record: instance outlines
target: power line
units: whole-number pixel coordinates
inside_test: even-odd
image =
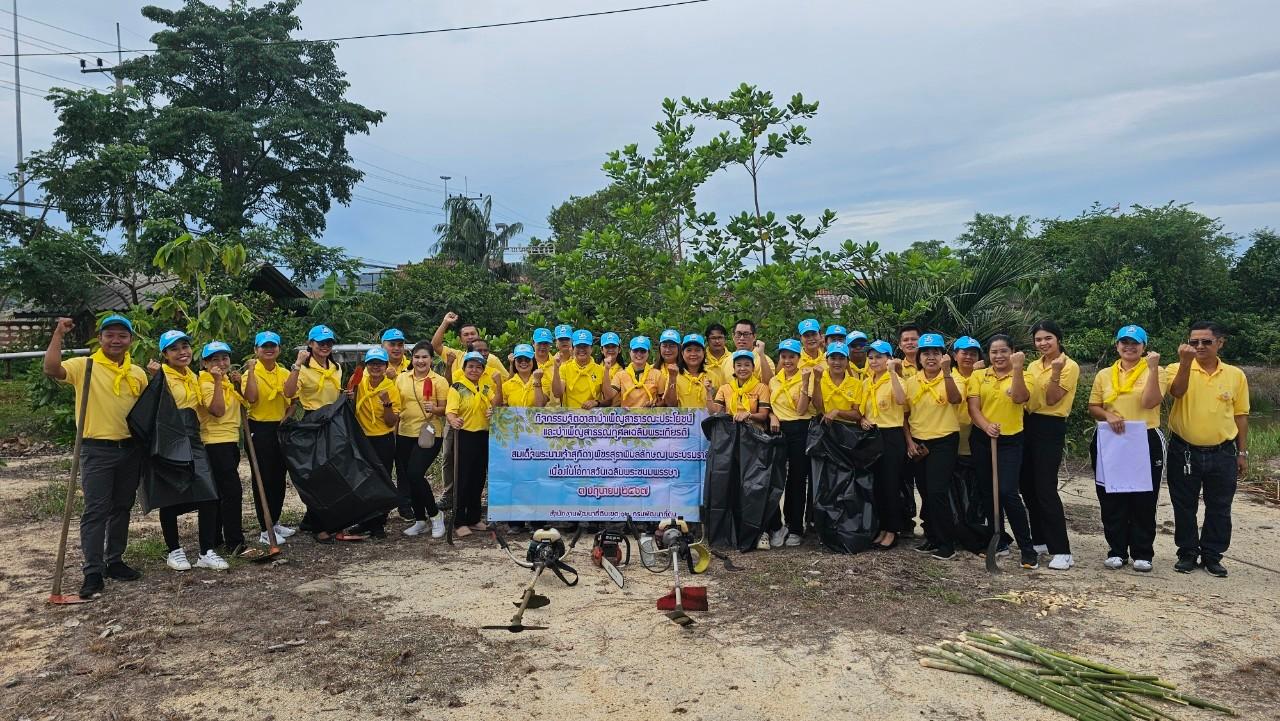
[[[68,34],[109,46],[113,44],[75,31],[35,19],[21,14],[17,14],[18,17],[33,23],[61,31]],[[9,15],[14,15],[12,11],[0,9],[0,12]]]
[[[92,86],[72,80],[28,68],[22,68],[23,72],[30,73],[53,79],[58,80],[85,88],[96,89]],[[0,61],[0,65],[11,67],[16,67],[12,63]]]
[[[434,205],[422,201],[393,194],[374,188],[364,183],[360,183],[359,187],[406,203],[423,205],[429,208],[434,208]],[[443,211],[433,210],[433,212],[443,215]]]
[[[519,26],[662,9],[710,2],[712,0],[680,0],[673,2],[643,6],[522,20],[412,31],[388,32],[315,39],[291,39],[276,41],[265,40],[247,41],[252,44],[263,45],[286,45],[311,44],[424,35]],[[23,53],[18,55],[24,57],[85,54],[89,55],[102,54],[103,50],[90,50],[59,53]],[[135,54],[158,52],[164,50],[196,50],[204,48],[179,47],[171,48],[125,49],[120,52]],[[0,54],[0,57],[14,57],[14,54]],[[103,42],[93,38],[88,38],[97,42]]]
[[[19,33],[18,38],[21,43],[42,49],[52,51],[65,50],[75,52],[72,48],[60,44],[40,37],[31,35],[27,33]],[[12,39],[14,36],[11,30],[0,28],[0,34],[6,39]]]
[[[378,199],[352,194],[352,199],[356,201],[403,211],[424,215],[430,215],[439,216],[444,213],[430,211],[423,208],[419,208],[409,207],[388,202]]]
[[[421,185],[416,185],[395,180],[366,171],[366,175],[373,177],[385,182],[421,190],[443,190],[443,186],[431,181],[404,174],[372,163],[360,158],[353,158],[354,162],[378,169]],[[496,200],[492,200],[495,205],[506,210],[505,214],[522,221],[525,226],[550,230],[545,226],[539,225],[531,221],[529,217],[519,211]],[[414,159],[374,144],[369,143],[387,152],[398,155],[407,160],[420,164]],[[364,143],[369,141],[361,139]],[[493,194],[489,194],[491,199]]]
[[[21,93],[27,95],[44,100],[50,91],[47,89],[30,88],[32,87],[24,85],[20,90]],[[13,82],[5,80],[0,80],[0,86],[7,90],[12,90],[17,87]]]

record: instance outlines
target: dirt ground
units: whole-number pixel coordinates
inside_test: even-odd
[[[711,608],[690,628],[677,627],[655,609],[654,600],[668,590],[669,577],[650,574],[633,561],[621,590],[590,564],[588,540],[567,559],[583,573],[580,585],[569,589],[548,575],[538,585],[553,603],[527,613],[525,621],[551,630],[515,634],[478,628],[507,622],[527,573],[513,565],[486,534],[456,544],[402,536],[396,519],[386,541],[323,547],[300,535],[285,545],[282,561],[269,566],[236,562],[230,572],[171,572],[163,564],[155,517],[135,516],[129,560],[146,573],[138,583],[113,583],[97,602],[69,608],[46,605],[60,521],[31,511],[31,494],[66,476],[65,458],[43,457],[16,461],[0,469],[0,517],[8,540],[0,549],[0,719],[223,719],[366,718],[476,719],[529,717],[651,719],[1052,719],[1067,718],[983,680],[919,667],[914,646],[993,625],[1084,656],[1162,676],[1192,693],[1228,703],[1250,719],[1280,719],[1280,508],[1238,497],[1228,579],[1173,573],[1172,517],[1167,498],[1161,499],[1156,571],[1148,574],[1103,569],[1104,545],[1090,478],[1072,477],[1063,488],[1078,566],[1070,572],[1023,571],[1005,560],[1006,573],[989,577],[976,557],[940,563],[906,549],[844,557],[813,546],[734,556],[737,573],[717,561],[692,583],[707,585]],[[74,520],[67,585],[73,592],[81,581]],[[1211,718],[1217,714],[1178,708],[1178,719]],[[195,530],[190,519],[183,531],[190,552]]]

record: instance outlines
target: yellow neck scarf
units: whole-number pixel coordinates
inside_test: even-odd
[[[258,383],[259,389],[259,397],[262,402],[270,401],[283,393],[283,386],[273,368],[270,372],[259,362],[254,364],[253,371]]]
[[[799,404],[799,385],[803,378],[798,368],[795,373],[789,378],[783,373],[779,373],[776,377],[779,381],[779,392],[788,395],[792,403],[793,407],[798,408]]]
[[[313,359],[308,359],[308,363],[321,375],[318,382],[318,388],[322,387],[327,383],[331,382],[334,388],[340,391],[342,390],[341,379],[341,370],[337,363],[329,359],[328,367],[322,367]]]
[[[1111,379],[1111,386],[1110,391],[1104,399],[1104,404],[1109,404],[1115,401],[1121,395],[1133,392],[1136,383],[1146,369],[1145,364],[1140,361],[1130,370],[1122,374],[1121,361],[1117,360],[1110,369]]]
[[[740,386],[736,378],[729,384],[732,392],[728,400],[728,413],[735,414],[739,411],[755,412],[751,406],[751,401],[754,397],[754,392],[759,384],[759,380],[753,376]]]
[[[380,414],[381,406],[381,401],[378,395],[379,391],[388,390],[394,387],[394,383],[384,374],[381,382],[375,387],[370,384],[371,376],[366,374],[361,380],[360,385],[360,392],[359,405],[366,405],[375,401],[378,405],[374,410],[374,416],[376,417]]]
[[[224,403],[229,402],[232,398],[242,403],[244,402],[242,397],[237,391],[225,375],[222,380],[222,384],[224,391]],[[214,380],[212,374],[207,371],[201,371],[198,376],[200,383],[207,379],[211,382]]]
[[[892,370],[887,370],[882,373],[878,379],[869,381],[864,398],[862,412],[863,416],[872,417],[873,415],[872,410],[878,409],[877,397],[879,388],[890,382]],[[868,370],[868,374],[872,373]]]
[[[163,364],[162,369],[167,378],[176,381],[182,385],[189,398],[194,398],[198,402],[200,396],[199,387],[199,381],[197,375],[189,370],[185,373],[180,372],[167,364]]]
[[[127,380],[131,395],[136,396],[140,395],[143,387],[143,382],[132,376],[130,372],[132,366],[130,353],[126,352],[119,366],[113,361],[106,357],[100,347],[90,357],[95,365],[105,369],[113,375],[112,388],[115,395],[120,397],[123,383]]]
[[[924,373],[922,372],[916,376],[920,389],[911,400],[912,405],[918,403],[924,396],[927,393],[933,398],[938,405],[946,405],[945,393],[937,388],[945,381],[945,374],[941,372],[931,381],[927,380]]]

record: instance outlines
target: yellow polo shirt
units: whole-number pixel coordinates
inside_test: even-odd
[[[740,385],[736,378],[720,387],[714,399],[723,406],[728,414],[733,415],[742,410],[752,414],[757,413],[763,407],[769,406],[770,400],[769,387],[753,378],[749,378],[746,384]]]
[[[492,379],[482,377],[478,386],[465,378],[452,384],[448,392],[446,414],[453,414],[459,416],[463,422],[462,430],[471,431],[487,431],[491,424],[486,412],[492,407]]]
[[[714,356],[711,352],[709,348],[706,348],[704,365],[711,367],[720,368],[726,360],[730,358],[732,351],[727,348],[725,353],[719,356]]]
[[[944,374],[940,372],[932,381],[926,379],[924,372],[920,372],[907,379],[904,383],[904,390],[907,397],[910,414],[908,421],[913,438],[924,440],[938,439],[954,433],[958,433],[960,429],[953,405],[948,402]]]
[[[84,430],[84,438],[115,441],[131,438],[126,418],[149,381],[143,368],[133,363],[127,355],[123,363],[118,364],[96,360],[89,387]],[[85,357],[76,357],[62,361],[61,365],[67,377],[61,382],[73,386],[75,393],[74,413],[78,419],[85,366],[89,359]]]
[[[717,382],[716,374],[708,370],[698,374],[693,374],[686,370],[677,377],[676,388],[676,407],[685,408],[705,408],[707,404],[707,393],[704,382],[711,381],[713,389],[717,389],[723,384]]]
[[[389,364],[388,371],[388,375],[397,375],[410,369],[412,364],[410,359],[407,355],[402,357],[401,361],[398,365],[394,364]]]
[[[372,385],[371,377],[366,373],[356,387],[355,398],[355,413],[357,420],[367,436],[383,436],[393,432],[395,427],[386,423],[383,417],[384,406],[379,394],[386,391],[393,411],[398,414],[402,411],[402,401],[395,382],[385,375],[377,386]]]
[[[278,364],[269,371],[259,362],[254,362],[253,373],[257,381],[258,397],[256,402],[249,404],[249,418],[254,421],[269,422],[278,422],[283,421],[291,400],[285,396],[283,387],[290,373]],[[247,376],[242,379],[242,388],[248,383]]]
[[[869,373],[864,362],[863,366],[857,366],[851,361],[850,361],[847,372],[852,375],[860,381],[865,381]]]
[[[965,398],[979,398],[981,411],[988,421],[1001,425],[1001,436],[1009,436],[1022,432],[1024,425],[1024,411],[1025,403],[1016,403],[1011,399],[1012,373],[1003,377],[997,377],[993,368],[984,368],[975,371],[968,380]],[[1034,381],[1030,373],[1024,370],[1023,377],[1029,391],[1034,395],[1035,391]]]
[[[967,389],[968,379],[957,368],[953,367],[950,372],[956,384],[962,395],[962,401],[954,407],[954,412],[957,419],[960,435],[960,456],[967,456],[971,455],[969,440],[972,427],[972,421],[967,402]]]
[[[1115,364],[1098,372],[1094,379],[1088,401],[1089,405],[1100,405],[1106,410],[1117,414],[1126,420],[1135,421],[1145,421],[1148,429],[1158,428],[1160,424],[1160,405],[1149,409],[1143,408],[1141,400],[1150,372],[1144,360],[1140,360],[1133,370],[1126,371]],[[1162,398],[1167,390],[1171,377],[1166,369],[1162,368],[1157,376]]]
[[[897,403],[894,398],[892,384],[890,377],[891,371],[886,371],[877,378],[872,378],[870,374],[863,384],[861,405],[860,409],[864,417],[880,428],[901,428],[905,421],[905,406]]]
[[[814,413],[812,404],[806,413],[802,414],[798,411],[798,407],[802,393],[802,373],[798,370],[789,378],[784,378],[784,374],[780,373],[772,378],[769,385],[769,397],[772,410],[780,421],[787,421],[804,420],[812,417]]]
[[[802,349],[799,358],[797,367],[801,370],[808,368],[812,368],[820,370],[825,370],[826,366],[826,353],[820,350],[817,357],[812,357],[808,355],[807,351]]]
[[[909,378],[915,375],[919,370],[918,366],[909,359],[904,357],[902,360],[901,372],[900,376],[903,380]]]
[[[506,406],[513,407],[536,407],[536,392],[539,386],[547,386],[545,372],[541,381],[534,381],[532,373],[527,381],[520,378],[519,374],[514,374],[503,382],[502,389],[503,399]],[[545,389],[543,395],[547,395]]]
[[[442,352],[442,357],[447,367],[449,360],[454,357],[453,383],[463,379],[462,364],[462,357],[466,352],[445,346]],[[486,369],[483,376],[490,378],[493,372],[500,372],[505,380],[510,374],[500,359],[494,353],[488,353],[486,360]]]
[[[664,375],[659,370],[647,365],[637,374],[635,366],[630,365],[614,372],[611,384],[619,394],[619,406],[625,408],[652,407],[659,399],[667,386],[659,384]]]
[[[575,359],[560,365],[560,374],[564,387],[562,402],[563,407],[571,409],[579,409],[583,407],[583,403],[591,400],[600,401],[604,371],[602,366],[593,360],[584,366],[580,366]],[[550,372],[554,375],[554,368]]]
[[[772,370],[776,369],[774,363],[768,356],[761,352],[753,352],[756,360],[752,376],[759,380],[761,376],[762,365],[766,365]],[[726,383],[732,382],[734,378],[732,358],[732,352],[721,361],[720,368]]]
[[[828,371],[823,373],[821,380],[822,396],[824,408],[827,412],[836,410],[841,411],[850,411],[859,408],[862,402],[863,382],[851,372],[847,372],[839,385],[835,384],[831,378]]]
[[[1220,360],[1213,374],[1206,373],[1193,359],[1186,393],[1180,398],[1175,399],[1169,415],[1169,428],[1189,444],[1199,446],[1215,446],[1236,438],[1238,430],[1235,424],[1235,416],[1249,414],[1250,406],[1247,380],[1243,371]],[[1180,363],[1173,363],[1167,369],[1170,380],[1179,372]]]
[[[1078,384],[1080,371],[1078,363],[1064,355],[1066,361],[1059,378],[1059,385],[1067,392],[1059,401],[1051,406],[1046,404],[1046,390],[1052,375],[1052,367],[1042,359],[1032,362],[1028,370],[1035,382],[1034,388],[1029,386],[1031,398],[1026,407],[1027,412],[1054,417],[1067,417],[1072,409]]]
[[[308,358],[306,364],[300,368],[298,378],[298,388],[297,397],[304,410],[309,411],[317,410],[336,401],[342,392],[342,370],[340,364],[330,358],[329,368],[321,368],[313,358]]]
[[[221,443],[238,443],[241,420],[241,408],[243,400],[230,381],[224,377],[222,382],[223,388],[224,414],[217,418],[208,411],[214,395],[214,378],[208,371],[199,372],[200,404],[197,409],[202,441],[206,444]]]
[[[395,380],[396,389],[400,396],[402,407],[397,431],[400,436],[416,438],[419,434],[424,423],[428,421],[434,426],[437,438],[443,435],[443,417],[434,413],[429,415],[424,411],[424,404],[430,400],[438,408],[447,403],[449,385],[444,377],[432,371],[423,379],[417,379],[412,371],[398,374]],[[423,387],[429,381],[429,395],[424,394]]]
[[[163,363],[162,369],[172,397],[178,409],[196,409],[200,404],[200,385],[198,376],[188,368],[185,373],[179,371]]]

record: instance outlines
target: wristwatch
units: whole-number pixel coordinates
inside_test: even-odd
[[[393,407],[393,403],[389,402],[386,402],[381,405],[385,408]]]
[[[1250,456],[1248,450],[1241,450],[1237,452],[1237,456],[1246,458]]]

